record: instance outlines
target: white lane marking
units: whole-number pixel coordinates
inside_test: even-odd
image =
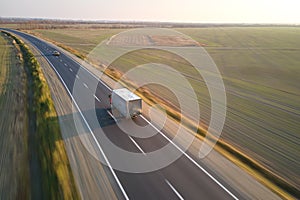
[[[83,83],[83,85],[87,88],[88,88],[87,84]]]
[[[72,60],[80,66],[90,74],[103,85],[110,91],[112,91],[112,89],[98,77],[87,69],[87,68],[80,63],[76,60],[73,58],[68,54],[70,52],[65,51],[68,52],[63,54],[68,57],[68,58]],[[45,43],[49,46],[54,47],[52,48],[56,48],[58,47],[54,45],[43,40],[42,41]],[[38,40],[40,40],[42,40],[41,39],[35,36],[30,35],[33,37],[37,39]],[[18,32],[22,33],[23,32],[17,31]],[[41,52],[40,49],[39,51]]]
[[[174,143],[165,135],[159,130],[143,116],[141,115],[142,118],[148,123],[164,137],[170,142],[181,152],[194,164],[200,169],[208,176],[217,184],[223,189],[232,197],[237,200],[239,199],[224,186],[215,178],[208,172],[195,161],[179,147]],[[101,80],[97,77],[85,67],[78,62],[74,59],[72,57],[68,56],[71,59],[78,64],[85,70],[90,74],[97,80],[103,84],[108,90],[112,91],[113,90],[109,87]],[[115,119],[111,114],[109,111],[108,113]]]
[[[67,55],[67,56],[81,67],[85,70],[91,75],[99,82],[103,85],[110,91],[112,91],[112,89],[98,77],[87,69],[87,68],[78,62],[78,61]]]
[[[149,121],[144,117],[145,116],[139,115],[148,123],[158,132],[167,140],[172,144],[184,155],[194,164],[200,169],[209,177],[217,184],[223,189],[232,197],[237,200],[239,199],[224,186],[215,178],[207,171],[195,161],[185,152],[179,147],[171,140],[164,134],[158,129]]]
[[[62,62],[62,59],[60,59],[60,62]]]
[[[235,199],[237,200],[239,199],[217,180],[211,175],[202,167],[188,155],[182,150],[166,136],[161,132],[151,123],[143,116],[141,115],[142,118],[151,125],[154,129],[158,130],[158,132],[170,142],[180,151],[194,164],[199,168],[224,190]],[[125,191],[115,173],[113,169],[107,159],[107,158],[104,153],[95,137],[94,133],[92,132],[91,132],[93,137],[95,141],[99,147],[105,159],[109,166],[109,167],[121,190],[126,199],[129,199]],[[85,122],[89,128],[90,131],[91,129],[87,122],[78,106],[66,85],[63,81],[61,77],[50,61],[45,57],[52,67],[56,72],[62,81],[67,90],[76,106],[78,109]],[[67,54],[66,54],[68,57],[80,66],[90,74],[97,80],[105,86],[108,90],[112,91],[113,90],[109,87],[101,80],[86,68],[77,61]],[[108,111],[107,111],[110,116],[116,121],[115,117]],[[37,48],[40,52],[41,54],[45,56],[41,51]],[[38,37],[33,36],[36,38]]]
[[[64,64],[65,66],[69,66],[65,63]]]
[[[79,79],[81,78],[76,74],[76,78]]]
[[[128,135],[128,136],[135,146],[145,155],[147,154],[143,151],[143,150],[136,142],[132,137]]]
[[[99,102],[101,102],[99,98],[95,95],[94,94],[94,98]]]
[[[112,113],[107,110],[107,112],[114,120],[115,121],[117,122],[117,120],[112,114]]]
[[[169,186],[175,193],[178,197],[180,200],[184,200],[184,199],[181,195],[170,182],[166,179],[165,180],[165,181]]]
[[[70,68],[68,69],[72,72],[74,71]]]
[[[62,82],[67,91],[76,107],[89,130],[92,135],[92,136],[104,159],[111,172],[117,183],[117,184],[119,187],[126,200],[129,200],[129,198],[126,192],[116,174],[104,152],[96,138],[94,133],[91,128],[84,116],[78,105],[68,88],[66,84],[59,73],[58,72],[53,65],[46,56],[34,45],[38,51],[40,51],[41,55],[43,55],[48,62],[54,70]]]

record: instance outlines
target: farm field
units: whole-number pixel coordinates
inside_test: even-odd
[[[293,182],[296,187],[300,188],[298,167],[300,163],[300,156],[296,153],[300,151],[300,126],[299,122],[300,118],[300,88],[299,84],[300,80],[300,60],[299,56],[300,50],[300,28],[263,28],[235,28],[209,29],[197,32],[191,29],[181,30],[185,33],[191,36],[201,42],[208,44],[207,50],[218,66],[223,76],[227,94],[228,106],[227,119],[222,137],[262,163],[270,169],[283,176],[287,179]]]
[[[215,62],[222,74],[225,85],[227,97],[227,112],[225,125],[221,138],[260,163],[274,173],[282,177],[300,190],[300,176],[299,172],[300,158],[299,154],[300,150],[300,85],[300,27],[225,27],[223,28],[184,28],[176,30],[190,36],[200,43],[205,45],[206,50]],[[210,98],[202,78],[196,75],[187,63],[178,58],[166,53],[159,53],[160,56],[154,55],[155,51],[143,51],[131,53],[116,61],[112,66],[117,70],[125,72],[138,64],[151,62],[164,63],[174,67],[185,75],[196,91],[201,112],[201,121],[204,127],[208,124],[210,117]],[[86,56],[97,44],[124,29],[74,29],[57,29],[55,30],[29,30],[42,37],[50,39],[75,50]],[[164,88],[149,86],[158,96],[162,96],[176,106],[176,102]],[[177,83],[169,74],[163,73],[155,74],[150,70],[144,72],[144,76],[159,76],[163,79],[167,79],[171,82]],[[185,90],[179,86],[178,90],[184,94]]]
[[[1,32],[0,35],[0,139],[0,199],[19,199],[17,198],[30,199],[29,155],[27,141],[28,135],[28,122],[26,90],[26,81],[25,72],[22,63],[18,57],[20,53],[13,44],[11,40],[8,40],[6,35]]]
[[[51,40],[72,48],[73,49],[79,52],[84,55],[88,54],[97,45],[102,41],[122,31],[124,29],[62,29],[48,30],[40,29],[38,30],[30,30],[29,32],[35,33],[37,35]]]

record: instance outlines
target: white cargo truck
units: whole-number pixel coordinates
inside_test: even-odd
[[[122,88],[120,89],[116,89],[112,91],[111,100],[111,106],[113,114],[118,116],[114,116],[116,117],[133,118],[141,114],[142,108],[142,99],[127,89],[126,88]]]

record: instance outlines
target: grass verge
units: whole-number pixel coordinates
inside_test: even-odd
[[[24,42],[13,35],[7,33],[13,38],[20,47],[23,55],[24,62],[27,68],[27,72],[31,79],[29,87],[33,92],[32,103],[32,107],[28,109],[33,109],[36,120],[34,124],[36,132],[35,133],[35,139],[37,142],[38,157],[42,172],[42,184],[43,194],[46,199],[79,199],[79,195],[73,177],[63,141],[61,136],[59,124],[56,112],[52,100],[48,86],[43,74],[41,68],[36,59]]]

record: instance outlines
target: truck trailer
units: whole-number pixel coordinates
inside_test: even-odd
[[[127,89],[126,88],[122,88],[120,89],[116,89],[112,91],[111,98],[111,106],[113,114],[118,115],[114,117],[116,117],[133,118],[141,114],[142,108],[142,99],[138,96]]]

